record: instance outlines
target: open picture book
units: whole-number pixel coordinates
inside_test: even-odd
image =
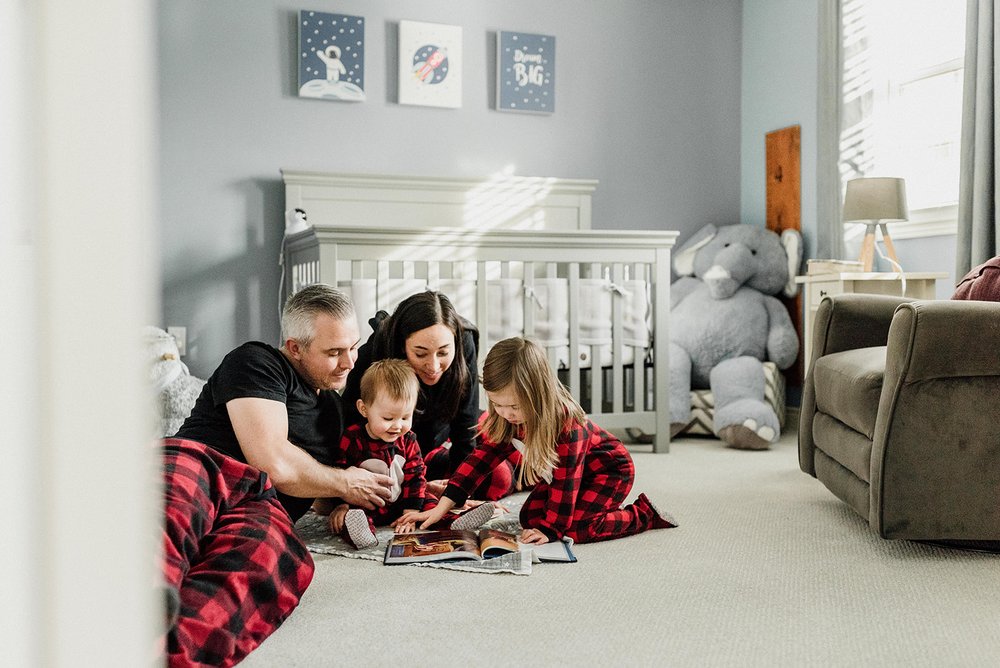
[[[515,534],[489,529],[474,530],[444,530],[420,532],[405,534],[395,534],[386,547],[384,563],[388,565],[435,561],[475,560],[479,561],[515,552],[530,553],[532,562],[547,561],[576,562],[576,558],[571,549],[572,541],[556,541],[540,545],[519,543]]]

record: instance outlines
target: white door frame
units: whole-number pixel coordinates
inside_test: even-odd
[[[2,544],[0,640],[6,666],[138,666],[156,664],[153,648],[163,611],[155,593],[159,534],[158,476],[153,455],[151,406],[140,356],[139,325],[155,322],[158,266],[155,248],[156,39],[154,5],[148,0],[106,0],[97,4],[65,0],[0,0],[0,319],[5,363],[0,379],[0,444],[5,482],[0,486]]]

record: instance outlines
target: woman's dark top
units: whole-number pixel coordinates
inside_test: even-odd
[[[437,415],[433,409],[439,402],[443,387],[441,383],[430,386],[420,383],[421,391],[414,417],[412,431],[416,434],[422,454],[426,455],[450,439],[451,443],[449,454],[447,470],[438,470],[428,461],[428,479],[450,476],[473,450],[477,425],[480,414],[477,360],[477,340],[474,329],[466,328],[463,334],[463,345],[468,373],[468,388],[455,416],[450,420]],[[367,368],[374,362],[373,355],[375,333],[359,349],[358,359],[349,375],[343,395],[346,426],[365,421],[355,405],[360,396],[360,380]],[[376,316],[370,320],[374,330],[382,320]]]

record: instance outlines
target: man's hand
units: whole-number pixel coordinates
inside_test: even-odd
[[[370,509],[385,506],[391,495],[392,480],[389,476],[375,473],[356,467],[350,467],[343,470],[344,482],[344,491],[338,496],[348,503]]]

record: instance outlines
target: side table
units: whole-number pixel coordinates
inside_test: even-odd
[[[829,274],[807,275],[796,277],[795,282],[803,285],[803,309],[804,313],[803,326],[804,367],[807,374],[810,365],[812,336],[815,314],[822,299],[827,296],[849,293],[860,293],[904,296],[915,299],[932,299],[936,297],[935,280],[948,277],[947,272],[918,272],[901,274],[896,272],[851,272]],[[902,290],[902,277],[905,277],[905,295]]]

